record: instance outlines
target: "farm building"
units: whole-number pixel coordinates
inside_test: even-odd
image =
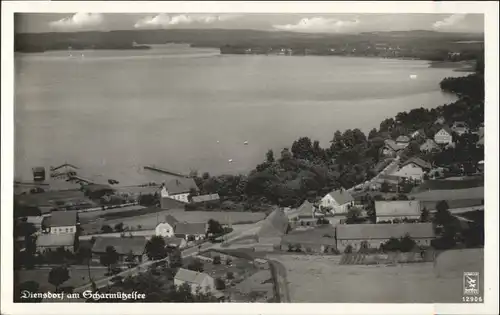
[[[400,224],[351,224],[337,225],[336,230],[337,249],[343,252],[347,246],[351,245],[354,251],[355,251],[361,248],[361,243],[366,242],[370,248],[379,248],[380,246],[391,238],[400,238],[409,235],[418,245],[429,246],[431,242],[435,237],[434,231],[432,223],[404,223]]]
[[[214,279],[206,273],[198,272],[186,269],[180,268],[174,278],[174,282],[175,286],[180,286],[186,283],[190,286],[192,294],[196,294],[199,291],[203,293],[214,292],[215,288]]]
[[[203,195],[193,196],[191,202],[197,204],[217,204],[220,202],[220,198],[218,194],[217,193],[215,194],[211,194]]]
[[[200,240],[205,238],[208,227],[206,223],[192,223],[183,222],[175,224],[175,228],[174,233],[176,237],[183,238],[187,241],[194,240]]]
[[[342,189],[336,190],[329,193],[321,199],[320,208],[321,210],[325,210],[330,211],[334,214],[343,214],[347,213],[349,208],[353,206],[354,200],[350,193],[347,190]]]
[[[419,220],[421,213],[421,205],[419,201],[411,200],[401,200],[397,201],[375,201],[375,205],[376,221],[379,222],[383,221],[386,222],[388,221],[392,222],[397,219],[398,220],[406,219],[415,220]]]
[[[424,176],[431,168],[431,164],[417,157],[414,157],[409,159],[401,165],[399,170],[390,175],[395,175],[404,178],[414,180],[420,182],[422,181]]]
[[[93,255],[92,260],[98,262],[100,261],[100,255],[105,254],[108,247],[113,247],[119,255],[119,260],[121,263],[128,262],[127,259],[131,255],[133,258],[135,263],[140,263],[146,261],[148,258],[145,252],[145,247],[147,243],[147,239],[142,236],[134,236],[132,237],[97,237],[93,246],[92,247],[92,253]]]
[[[161,192],[161,198],[168,198],[187,203],[189,202],[189,196],[191,191],[198,192],[199,190],[195,182],[192,178],[183,178],[179,177],[170,181],[162,187]]]
[[[78,240],[75,233],[68,233],[64,234],[42,234],[37,237],[36,244],[36,250],[41,253],[49,250],[54,251],[61,247],[72,252],[74,252],[77,245]]]
[[[78,213],[75,211],[58,211],[56,212],[52,212],[50,216],[46,218],[43,223],[44,226],[49,228],[51,234],[73,234],[77,232],[77,226],[79,225],[78,220]]]

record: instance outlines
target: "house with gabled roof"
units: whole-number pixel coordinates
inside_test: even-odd
[[[75,246],[76,248],[78,243],[78,239],[75,233],[67,233],[63,234],[42,234],[37,236],[36,243],[36,251],[42,253],[46,251],[54,251],[61,247],[71,252],[75,252]]]
[[[451,130],[459,135],[461,135],[469,132],[469,128],[465,122],[461,121],[455,121],[452,126],[451,129]]]
[[[440,148],[438,144],[432,139],[427,139],[420,147],[420,151],[423,152],[431,152],[440,150]]]
[[[155,235],[165,237],[170,237],[174,236],[175,227],[178,222],[179,222],[176,218],[171,215],[167,215],[164,220],[157,225],[155,229]]]
[[[397,144],[394,140],[390,139],[386,139],[384,142],[384,146],[381,149],[381,154],[385,156],[395,156],[405,148]]]
[[[418,181],[422,181],[425,174],[432,168],[431,164],[418,157],[412,157],[405,162],[401,164],[399,169],[392,175],[395,175],[404,178]]]
[[[186,178],[180,177],[174,179],[163,185],[161,192],[161,198],[167,198],[176,200],[185,203],[189,203],[189,196],[192,191],[196,192],[200,191],[196,184],[193,178]]]
[[[175,224],[174,234],[176,237],[183,238],[187,241],[194,240],[200,240],[206,238],[207,229],[208,227],[206,223],[194,223],[180,222]]]
[[[402,219],[416,220],[420,219],[421,211],[421,205],[420,201],[412,200],[408,200],[386,201],[375,201],[375,205],[376,221],[377,223],[382,221],[386,222],[388,221],[393,222],[396,220],[404,220]]]
[[[184,284],[188,284],[190,286],[192,294],[203,293],[211,293],[215,291],[215,286],[214,279],[206,273],[193,271],[191,270],[180,268],[176,274],[174,278],[174,286],[180,286]]]
[[[346,214],[350,208],[354,205],[354,199],[348,191],[344,189],[341,189],[332,191],[323,197],[320,202],[320,210],[326,210],[330,211],[334,214]]]
[[[403,223],[399,224],[340,224],[336,226],[336,233],[337,249],[342,252],[350,245],[353,249],[353,253],[361,248],[362,243],[366,244],[370,248],[378,248],[391,238],[400,238],[409,235],[419,246],[430,246],[431,242],[435,237],[434,229],[432,223]]]
[[[434,136],[434,140],[437,144],[441,144],[446,145],[453,144],[453,131],[447,126],[443,126]]]
[[[409,137],[404,135],[399,135],[401,136],[397,137],[396,142],[397,145],[402,148],[406,148],[409,144],[410,143],[410,139]]]
[[[78,214],[76,211],[56,211],[51,213],[50,217],[46,217],[42,224],[44,227],[49,229],[51,234],[73,234],[77,232],[77,227],[79,223]]]
[[[134,236],[130,237],[97,237],[92,247],[92,260],[98,262],[99,262],[101,255],[105,254],[108,247],[113,247],[117,253],[119,257],[119,261],[121,262],[140,263],[146,261],[148,258],[146,254],[145,249],[147,242],[146,237],[142,236]],[[133,261],[129,261],[128,262],[129,258],[133,258]]]

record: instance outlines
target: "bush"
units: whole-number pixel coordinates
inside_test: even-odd
[[[218,265],[221,264],[221,257],[218,255],[213,258],[213,263],[214,265]]]
[[[347,245],[344,251],[344,253],[349,254],[353,252],[353,248],[350,244],[348,245]]]
[[[230,271],[226,273],[226,277],[229,281],[230,280],[234,279],[234,275],[233,272]]]
[[[215,286],[216,289],[219,290],[224,290],[226,288],[224,280],[219,277],[217,277],[214,282]]]

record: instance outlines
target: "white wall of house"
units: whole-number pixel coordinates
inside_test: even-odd
[[[398,215],[396,216],[377,216],[376,221],[376,222],[385,221],[390,221],[392,222],[397,219],[400,220],[405,219],[416,220],[420,219],[420,215]]]
[[[168,198],[176,200],[187,203],[190,201],[188,199],[189,193],[190,192],[178,194],[171,194],[167,191],[165,187],[163,187],[161,191],[161,198]]]
[[[421,167],[413,163],[411,163],[404,166],[397,171],[394,175],[414,180],[421,181],[423,180],[423,175],[424,177],[425,172]]]
[[[441,129],[436,133],[434,137],[434,141],[439,144],[449,144],[453,143],[452,135],[451,135],[443,129]]]
[[[51,227],[50,230],[50,234],[69,234],[76,233],[76,226],[61,226],[59,227]]]
[[[326,195],[326,196],[321,199],[320,206],[322,208],[331,208],[334,214],[347,213],[349,208],[353,205],[353,202],[346,203],[341,205],[329,194]]]
[[[365,239],[367,240],[359,239],[354,240],[337,240],[337,249],[342,253],[348,245],[352,246],[354,252],[358,251],[361,247],[361,243],[365,240],[368,244],[369,248],[379,248],[381,244],[386,242],[390,239]],[[430,246],[431,242],[434,238],[412,238],[416,243],[417,245],[424,246]]]
[[[171,225],[166,222],[164,222],[159,224],[158,224],[155,229],[155,235],[158,236],[166,237],[170,237],[174,236],[174,229]]]

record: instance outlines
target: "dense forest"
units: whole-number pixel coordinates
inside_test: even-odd
[[[310,54],[324,55],[353,53],[353,49],[362,54],[377,56],[391,55],[394,51],[398,51],[399,57],[405,57],[429,60],[448,60],[449,52],[459,52],[459,59],[467,60],[472,59],[484,47],[482,34],[452,33],[444,33],[428,31],[389,32],[351,34],[308,34],[292,32],[273,32],[250,30],[227,30],[219,29],[209,30],[171,29],[173,30],[119,30],[106,32],[44,33],[19,33],[15,35],[14,44],[16,52],[40,52],[52,50],[83,49],[147,49],[150,44],[187,43],[194,47],[206,47],[227,49],[242,53],[249,47],[265,52],[271,49],[291,48],[298,54],[304,54],[307,49]],[[375,47],[382,44],[384,47]]]
[[[335,132],[329,147],[322,148],[317,141],[302,137],[293,142],[289,148],[284,148],[278,155],[270,149],[263,157],[263,162],[255,167],[248,175],[229,175],[211,176],[207,173],[193,175],[202,193],[219,193],[223,202],[222,207],[227,210],[243,210],[262,211],[270,205],[297,206],[307,198],[313,200],[334,189],[352,187],[371,178],[388,164],[379,154],[385,139],[393,139],[420,129],[424,130],[425,136],[431,139],[442,126],[434,123],[438,117],[444,117],[446,125],[450,125],[455,121],[465,121],[473,131],[484,122],[484,62],[478,57],[476,72],[467,76],[451,79],[446,77],[441,84],[443,90],[455,93],[459,96],[458,101],[431,109],[418,108],[407,112],[398,113],[394,118],[389,118],[382,121],[378,129],[374,128],[367,136],[360,129],[355,129]],[[454,134],[456,148],[448,148],[440,152],[421,154],[419,147],[423,140],[415,140],[410,143],[409,149],[403,159],[412,156],[419,156],[437,166],[445,166],[457,172],[468,163],[472,165],[484,159],[484,149],[476,147],[477,134],[465,134],[461,136]]]

